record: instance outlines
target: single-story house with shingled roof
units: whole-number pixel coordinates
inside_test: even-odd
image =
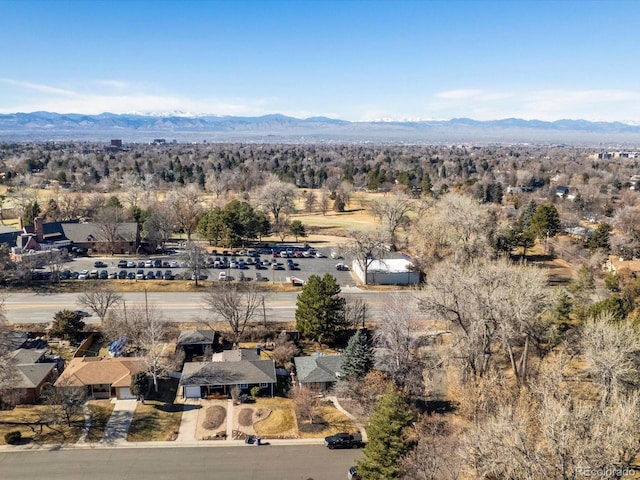
[[[5,403],[13,405],[20,404],[35,404],[41,396],[43,388],[46,384],[54,381],[57,374],[56,364],[52,362],[39,362],[47,351],[43,349],[26,349],[20,348],[10,353],[9,355],[16,368],[16,377],[9,388],[3,390],[0,395]]]
[[[270,396],[274,396],[274,387],[277,381],[274,360],[259,360],[255,361],[245,360],[233,361],[189,362],[184,364],[181,377],[180,384],[183,388],[183,397],[188,398],[202,398],[214,393],[229,394],[231,387],[238,386],[242,392],[247,392],[254,386],[258,386],[264,389],[269,389]]]
[[[216,331],[212,330],[185,330],[180,332],[177,342],[177,347],[181,347],[184,351],[186,356],[203,355],[208,347],[213,351],[219,337]]]
[[[322,391],[326,390],[335,384],[339,377],[343,359],[342,355],[311,355],[313,356],[295,357],[294,362],[296,370],[296,381],[299,387],[305,387]]]
[[[146,365],[143,359],[134,357],[115,357],[111,358],[91,357],[73,358],[54,385],[61,388],[87,387],[90,397],[94,399],[108,399],[114,397],[118,399],[135,399],[136,397],[131,391],[130,386],[133,375],[146,371]]]

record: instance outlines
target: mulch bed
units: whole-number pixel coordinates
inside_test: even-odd
[[[226,410],[224,407],[217,405],[213,406],[207,407],[206,412],[206,417],[202,425],[204,429],[210,430],[214,430],[220,427],[223,423],[226,417]]]

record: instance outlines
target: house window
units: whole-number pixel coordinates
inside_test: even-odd
[[[241,385],[240,383],[240,388],[243,389],[244,389],[248,388],[248,384],[246,383],[242,383]]]
[[[258,385],[262,388],[267,388],[268,386],[268,384],[266,383],[261,383]]]

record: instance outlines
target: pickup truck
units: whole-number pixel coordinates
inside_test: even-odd
[[[325,446],[331,449],[359,448],[364,446],[362,440],[361,435],[358,434],[354,435],[346,433],[338,433],[333,435],[325,437]]]

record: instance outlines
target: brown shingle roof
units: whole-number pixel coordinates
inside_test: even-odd
[[[102,358],[98,357],[93,357],[89,358],[73,358],[62,374],[56,382],[55,386],[80,386],[102,384],[109,384],[115,387],[128,387],[131,383],[131,376],[137,373],[143,372],[146,368],[144,361],[140,358],[132,357]]]

